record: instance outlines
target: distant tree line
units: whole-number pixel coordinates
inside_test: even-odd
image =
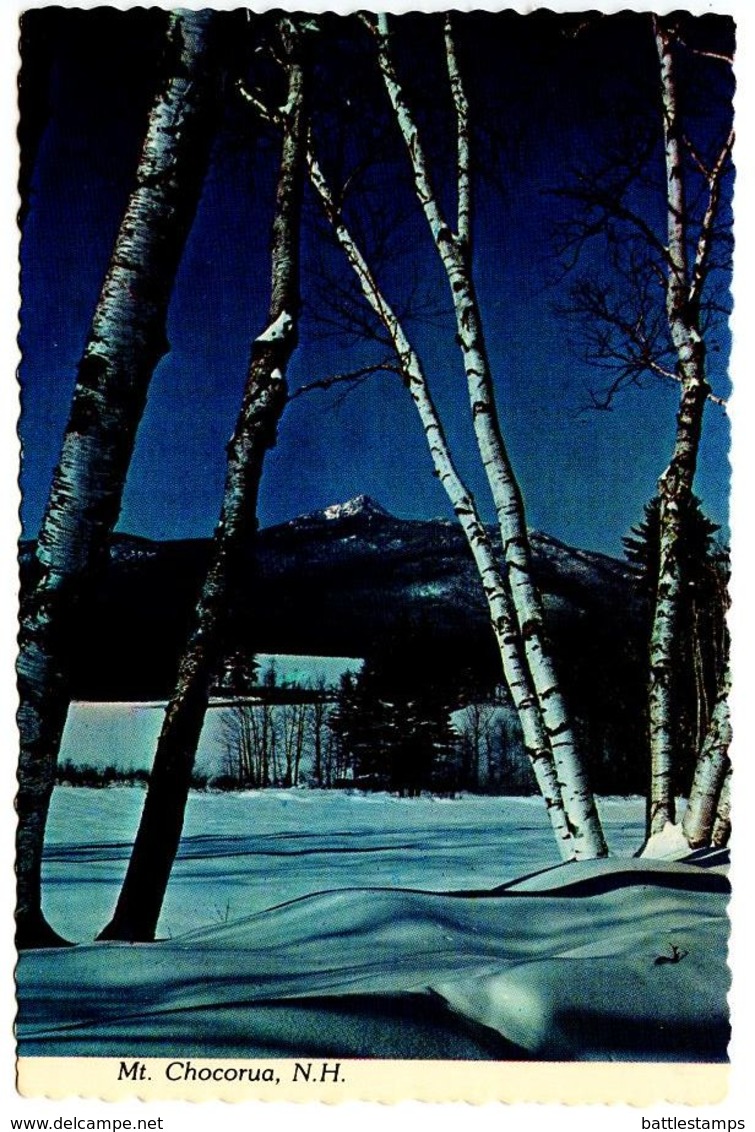
[[[264,675],[263,683],[254,698],[230,706],[223,712],[221,723],[223,762],[221,775],[212,780],[212,785],[246,789],[273,787],[296,787],[308,781],[318,785],[331,785],[336,775],[333,759],[334,738],[329,723],[333,696],[321,678],[313,687],[282,688],[277,684],[275,670],[271,666]]]

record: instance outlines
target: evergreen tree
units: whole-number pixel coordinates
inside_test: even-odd
[[[417,796],[423,789],[450,792],[458,788],[458,739],[450,720],[450,694],[434,671],[432,634],[427,628],[403,625],[377,646],[357,677],[344,676],[330,726],[336,735],[344,759],[356,783],[372,788],[392,790],[404,795]]]

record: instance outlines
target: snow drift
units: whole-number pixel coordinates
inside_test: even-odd
[[[724,855],[719,852],[676,864],[622,858],[557,866],[487,892],[433,892],[395,888],[359,888],[317,892],[230,922],[149,945],[92,944],[71,949],[23,953],[18,968],[20,1054],[34,1055],[423,1058],[478,1059],[724,1061],[728,1039],[726,943],[728,933]]]

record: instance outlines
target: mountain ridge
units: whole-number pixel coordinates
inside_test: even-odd
[[[262,654],[368,657],[377,653],[413,658],[418,680],[442,682],[455,706],[486,696],[501,682],[501,667],[480,579],[460,525],[450,520],[398,518],[364,495],[260,530],[242,562],[242,584],[233,604],[225,647],[226,659]],[[530,533],[534,573],[542,593],[546,623],[556,668],[597,784],[637,777],[636,753],[644,744],[647,667],[647,604],[636,567],[607,555],[574,548],[542,532]],[[109,562],[78,605],[70,655],[72,699],[101,701],[165,701],[172,693],[179,659],[210,558],[211,539],[155,541],[118,532],[111,540]],[[33,543],[22,546],[22,574],[27,584],[33,569]]]
[[[367,495],[359,496],[260,530],[243,563],[244,584],[233,609],[234,647],[243,651],[365,657],[379,640],[421,626],[439,645],[479,671],[495,669],[496,655],[481,583],[460,526],[452,520],[397,518]],[[211,539],[154,540],[119,532],[111,540],[108,566],[82,602],[77,621],[73,666],[75,695],[83,699],[156,699],[170,695],[176,663],[211,554]],[[634,653],[644,604],[636,567],[601,553],[574,548],[542,532],[531,532],[533,566],[541,591],[555,651],[570,665],[572,649],[622,654],[630,641]],[[22,545],[22,574],[28,579],[32,566],[33,543]]]

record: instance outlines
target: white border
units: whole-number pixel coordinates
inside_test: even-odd
[[[349,1102],[336,1106],[302,1105],[250,1102],[232,1106],[213,1101],[199,1105],[177,1102],[123,1102],[23,1100],[16,1094],[13,1072],[15,1051],[10,1028],[14,1007],[12,973],[13,824],[10,818],[16,744],[15,724],[16,542],[19,530],[16,483],[18,394],[15,383],[17,316],[17,146],[15,136],[18,20],[21,10],[48,6],[40,0],[21,5],[12,0],[0,4],[0,136],[4,156],[0,184],[0,249],[5,267],[0,274],[0,331],[5,362],[0,383],[0,531],[0,735],[4,738],[2,781],[6,807],[0,829],[5,898],[0,913],[2,964],[0,968],[0,1098],[6,1117],[164,1117],[166,1132],[197,1132],[216,1125],[228,1130],[275,1129],[305,1120],[308,1132],[353,1132],[355,1122],[366,1132],[390,1122],[393,1127],[410,1129],[423,1119],[431,1122],[434,1132],[458,1132],[459,1123],[475,1132],[550,1126],[569,1132],[602,1132],[605,1126],[641,1130],[641,1117],[741,1118],[755,1124],[752,1114],[753,989],[750,899],[753,869],[752,837],[753,777],[754,632],[755,526],[755,300],[753,218],[755,211],[755,142],[753,138],[753,90],[755,86],[755,4],[750,0],[658,4],[568,0],[552,4],[498,3],[458,4],[459,9],[531,11],[538,6],[565,12],[596,10],[670,11],[682,7],[696,14],[712,12],[734,16],[737,22],[736,252],[732,414],[733,432],[733,495],[732,499],[734,683],[732,702],[735,737],[733,756],[737,775],[734,796],[734,926],[732,961],[735,976],[733,1060],[729,1096],[722,1105],[691,1110],[666,1105],[645,1109],[527,1105],[501,1106],[437,1105],[403,1102],[395,1107]],[[254,10],[273,7],[313,11],[352,11],[355,5],[285,2],[248,5]],[[444,4],[399,4],[388,0],[381,7],[389,11],[444,9]],[[184,8],[235,8],[241,5],[220,0],[211,5],[198,0],[183,0]],[[57,0],[64,7],[92,8],[102,6],[89,0]],[[145,0],[145,6],[174,7],[163,0]],[[111,7],[127,8],[139,5],[116,2]]]

